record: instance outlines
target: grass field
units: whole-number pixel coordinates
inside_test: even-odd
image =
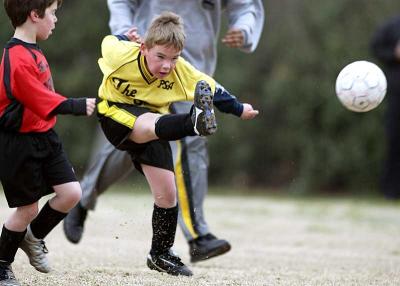
[[[149,270],[145,264],[145,258],[150,247],[151,229],[150,225],[152,205],[150,194],[119,193],[114,190],[101,197],[96,211],[90,213],[84,238],[80,244],[72,245],[65,239],[60,224],[46,240],[53,271],[49,274],[42,274],[31,268],[23,251],[18,251],[13,268],[22,285],[74,285],[164,285],[357,285],[400,285],[400,204],[382,201],[343,199],[302,199],[261,196],[209,195],[206,202],[207,219],[215,233],[229,240],[234,248],[226,255],[190,266],[194,273],[192,278],[177,278]],[[188,246],[179,230],[174,248],[185,262],[189,264]],[[10,210],[6,207],[5,199],[1,197],[0,211],[2,223]]]

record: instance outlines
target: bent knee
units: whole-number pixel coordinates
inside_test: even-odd
[[[37,216],[39,211],[38,204],[36,203],[26,206],[20,207],[17,208],[17,215],[25,221],[31,221]]]
[[[155,125],[156,119],[161,116],[158,114],[150,113],[146,113],[141,115],[136,119],[132,132],[129,137],[130,139],[136,143],[142,144],[150,141],[158,139],[158,138],[155,133]]]
[[[81,185],[77,182],[71,182],[73,183],[69,183],[55,187],[56,191],[56,196],[59,200],[60,204],[63,208],[69,209],[73,207],[80,201],[82,194]]]
[[[177,202],[176,195],[176,191],[174,190],[170,190],[172,191],[164,191],[163,194],[155,197],[155,202],[159,207],[166,208],[171,208],[176,206]]]
[[[76,186],[69,191],[67,195],[67,200],[69,204],[72,207],[76,205],[80,200],[82,196],[82,192],[81,188],[79,184],[76,185],[78,186]]]

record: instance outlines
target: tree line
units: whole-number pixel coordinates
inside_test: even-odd
[[[255,53],[245,54],[220,46],[218,67],[215,76],[218,81],[244,102],[249,102],[261,112],[256,120],[245,122],[217,112],[219,127],[218,133],[209,139],[210,155],[210,184],[250,189],[284,189],[299,193],[334,191],[348,191],[377,192],[383,161],[385,142],[383,119],[385,101],[377,109],[364,114],[351,112],[344,109],[336,98],[334,86],[337,74],[348,63],[358,60],[368,60],[380,64],[371,55],[369,47],[370,38],[377,27],[400,10],[400,2],[393,0],[343,0],[329,1],[305,0],[301,1],[285,0],[265,0],[266,22],[260,43]],[[109,33],[106,1],[87,0],[86,6],[75,0],[65,1],[57,14],[59,19],[54,33],[49,40],[40,44],[50,63],[57,91],[69,97],[95,96],[102,77],[96,62],[100,55],[100,44],[103,37]],[[88,119],[60,116],[57,127],[69,155],[78,173],[82,173],[88,163],[97,121],[95,117]],[[2,7],[0,14],[0,39],[3,46],[12,35],[12,28]]]

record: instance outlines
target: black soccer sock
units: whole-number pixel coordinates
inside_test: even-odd
[[[178,206],[171,208],[160,208],[154,204],[154,207],[152,221],[153,233],[152,244],[150,253],[157,255],[161,254],[167,251],[172,247],[174,243],[176,230],[177,226],[178,210]]]
[[[9,264],[13,262],[20,243],[24,238],[26,233],[26,230],[22,232],[17,232],[9,230],[3,225],[2,234],[1,232],[0,241],[0,263]]]
[[[170,114],[164,115],[158,118],[155,125],[155,134],[160,138],[168,141],[172,141],[181,139],[187,136],[193,136],[197,134],[194,131],[194,126],[192,122],[191,117],[189,113],[183,114]]]
[[[48,201],[43,207],[36,218],[31,222],[30,227],[33,234],[35,238],[40,239],[44,239],[57,224],[63,220],[67,213],[63,213],[58,211],[51,208]]]

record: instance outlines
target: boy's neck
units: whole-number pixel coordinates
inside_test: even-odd
[[[17,27],[15,30],[14,36],[13,37],[28,43],[31,43],[36,44],[36,33],[32,28],[34,27],[30,26],[25,26],[24,25]]]

